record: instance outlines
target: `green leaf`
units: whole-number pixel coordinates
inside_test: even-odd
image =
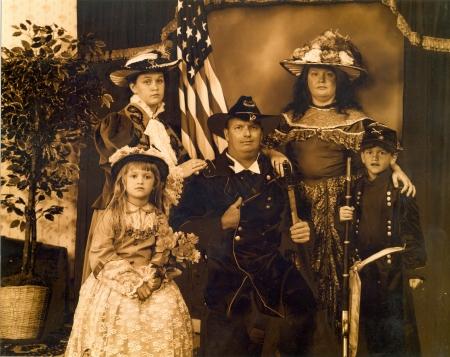
[[[20,231],[23,232],[25,230],[26,226],[26,222],[22,221],[21,220],[20,227]]]
[[[15,214],[19,216],[23,216],[24,214],[24,212],[20,209],[16,207],[13,207],[13,210]]]
[[[8,166],[7,165],[7,170],[14,172],[16,172],[22,170],[22,167],[20,165],[16,164],[12,164]]]
[[[13,27],[15,29],[21,30],[20,29],[17,25],[11,25],[11,27]]]
[[[29,185],[28,180],[22,180],[17,184],[17,188],[20,190],[24,190]]]
[[[17,37],[22,35],[22,32],[20,31],[18,32],[14,32],[12,36]]]
[[[98,47],[104,47],[107,45],[102,41],[95,41],[95,45]]]
[[[21,42],[23,47],[27,50],[31,49],[31,46],[29,42],[22,40]]]
[[[20,224],[20,220],[15,220],[11,222],[10,227],[11,228],[15,228],[19,226]]]
[[[71,58],[72,56],[73,55],[69,52],[65,51],[61,53],[61,57],[66,58]]]
[[[25,24],[21,23],[20,24],[20,28],[26,31],[27,29],[28,31],[28,28]]]
[[[51,34],[47,36],[46,36],[44,40],[46,42],[48,42],[52,40],[53,36]]]
[[[52,221],[54,221],[54,216],[51,214],[45,214],[44,216],[47,220]]]
[[[20,182],[20,178],[18,177],[15,177],[11,178],[8,182],[8,186],[14,186],[18,184]]]
[[[26,20],[26,21],[30,26],[32,24],[30,20]]]
[[[42,44],[41,42],[38,42],[34,43],[30,46],[33,48],[39,48],[43,45]]]

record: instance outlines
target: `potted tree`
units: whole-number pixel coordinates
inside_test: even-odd
[[[24,244],[21,270],[19,274],[2,279],[1,298],[0,338],[37,338],[42,330],[49,293],[49,287],[43,276],[36,276],[34,271],[36,262],[37,221],[42,217],[53,222],[54,216],[63,212],[63,207],[52,202],[52,198],[62,198],[78,173],[78,164],[70,161],[70,155],[79,150],[83,138],[91,133],[98,120],[92,105],[95,101],[107,106],[112,101],[94,68],[86,59],[89,54],[100,54],[104,43],[95,39],[93,33],[76,39],[69,35],[65,29],[57,25],[37,26],[28,20],[15,28],[13,36],[21,38],[21,47],[2,48],[2,109],[1,160],[3,167],[0,185],[14,187],[14,193],[2,195],[2,208],[15,213],[19,218],[11,222],[11,227],[17,227],[24,232]],[[23,311],[25,306],[44,308],[41,312]],[[24,312],[23,317],[12,315],[16,311]],[[18,326],[28,321],[32,326]],[[24,297],[29,301],[17,301]]]

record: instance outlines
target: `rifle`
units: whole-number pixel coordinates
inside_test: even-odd
[[[345,224],[344,255],[343,270],[343,281],[342,318],[342,326],[343,348],[343,357],[348,357],[348,353],[349,329],[349,257],[349,247],[350,241],[349,239],[350,221],[346,221]],[[346,194],[345,198],[347,206],[350,206],[350,201],[351,197],[350,193],[351,187],[351,159],[349,156],[347,159],[346,176]]]

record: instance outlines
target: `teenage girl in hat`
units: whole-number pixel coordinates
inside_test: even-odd
[[[164,196],[163,191],[165,181],[169,173],[169,167],[161,157],[154,156],[138,148],[125,148],[117,151],[110,159],[112,166],[111,176],[115,181],[112,199],[95,228],[89,256],[90,263],[93,271],[80,290],[80,298],[74,317],[74,323],[65,356],[193,356],[193,333],[191,320],[187,307],[177,286],[173,280],[167,279],[162,283],[159,271],[151,262],[157,241],[171,239],[174,234],[168,225],[167,216],[162,212]],[[160,156],[157,151],[153,148],[153,154]]]
[[[315,243],[310,257],[314,276],[319,292],[319,297],[327,312],[329,323],[338,336],[341,331],[341,316],[339,304],[342,275],[343,253],[343,245],[334,226],[334,218],[337,208],[336,202],[344,187],[347,155],[351,155],[355,175],[363,166],[357,152],[366,127],[373,122],[361,111],[361,107],[354,98],[354,86],[366,79],[366,71],[363,66],[361,53],[351,41],[337,32],[327,31],[295,50],[290,58],[281,62],[282,67],[299,78],[294,86],[293,100],[285,109],[278,130],[266,137],[264,144],[267,148],[266,152],[271,158],[272,162],[282,162],[287,158],[275,149],[284,144],[286,148],[286,153],[300,181],[300,189],[311,205],[311,215],[315,231]],[[415,193],[415,189],[408,178],[397,164],[393,164],[393,181],[397,186],[397,180],[401,180],[405,186],[402,192]]]
[[[128,105],[119,112],[111,113],[105,117],[95,131],[95,144],[100,157],[100,165],[105,171],[105,183],[101,195],[93,205],[94,210],[86,246],[82,283],[86,280],[90,273],[89,261],[88,257],[92,236],[92,232],[99,217],[112,198],[113,192],[113,181],[111,175],[111,166],[108,160],[117,150],[125,146],[142,148],[146,150],[152,147],[157,149],[166,159],[169,164],[169,175],[166,183],[164,209],[167,215],[172,204],[177,204],[183,187],[183,180],[207,166],[202,159],[190,159],[180,140],[169,126],[158,116],[165,110],[163,101],[167,72],[175,68],[179,61],[170,61],[170,55],[163,46],[160,49],[142,53],[130,59],[124,66],[113,71],[110,75],[111,81],[119,87],[130,88],[133,94]]]

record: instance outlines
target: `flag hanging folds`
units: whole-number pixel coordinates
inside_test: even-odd
[[[208,31],[206,15],[204,9],[203,0],[179,0],[177,8],[177,58],[182,60],[179,65],[181,70],[179,92],[181,116],[182,142],[189,154],[193,158],[201,157],[205,159],[213,159],[215,155],[214,144],[220,153],[227,145],[225,140],[210,133],[207,126],[207,118],[214,113],[228,112],[221,86],[214,70],[214,64],[211,43]]]

